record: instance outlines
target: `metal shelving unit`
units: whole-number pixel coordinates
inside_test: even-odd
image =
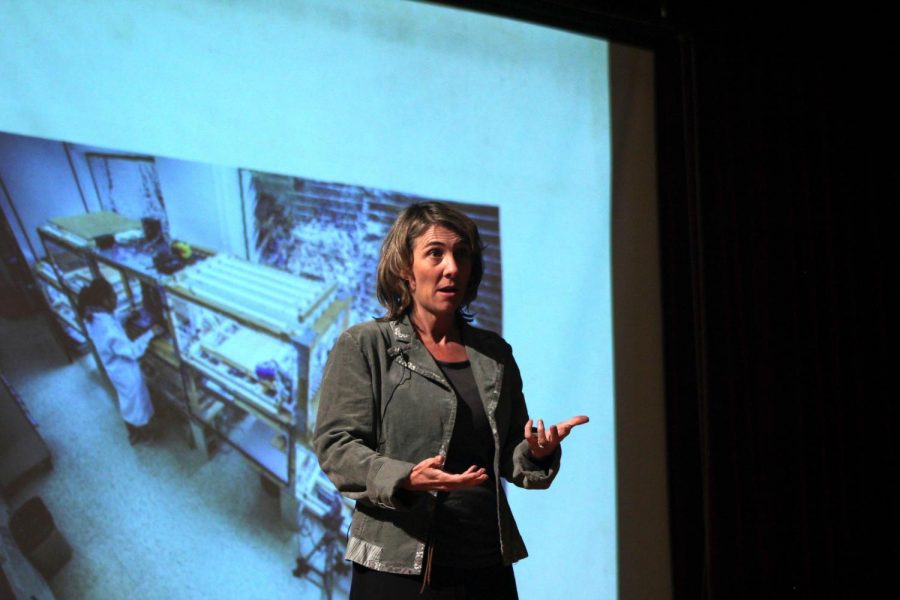
[[[46,260],[34,262],[33,271],[39,288],[50,310],[60,327],[61,331],[79,347],[87,344],[87,338],[77,315],[75,307],[67,290],[60,282],[52,265]]]
[[[299,517],[296,493],[298,445],[309,444],[314,426],[318,385],[325,358],[337,335],[348,325],[349,301],[338,297],[335,286],[223,255],[218,255],[176,274],[165,283],[167,308],[178,353],[185,367],[188,399],[198,427],[211,431],[239,451],[261,474],[280,490],[282,514],[288,523],[296,524]]]

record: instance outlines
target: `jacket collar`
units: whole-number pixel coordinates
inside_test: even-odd
[[[401,318],[388,322],[395,342],[389,352],[394,355],[411,347],[422,345],[412,325],[408,313]],[[480,329],[470,326],[467,322],[460,320],[460,327],[463,343],[466,347],[491,356],[495,355],[495,340]]]
[[[389,322],[393,335],[398,344],[407,347],[417,338],[410,321],[408,313],[398,320],[393,320]]]
[[[433,358],[416,335],[408,315],[404,315],[401,319],[388,322],[395,342],[388,350],[388,354],[402,366],[436,381],[449,389],[449,385]]]
[[[424,346],[418,337],[410,320],[409,314],[405,314],[401,319],[389,321],[390,326],[395,342],[394,347],[391,349],[395,351],[406,350],[414,346]],[[464,344],[468,345],[468,341],[477,330],[471,327],[464,321],[460,320],[460,329]]]

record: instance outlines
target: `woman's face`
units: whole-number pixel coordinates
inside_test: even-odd
[[[461,305],[465,296],[471,272],[471,256],[467,245],[460,236],[448,228],[434,224],[414,241],[412,269],[406,276],[413,298],[413,308],[417,311],[423,310],[438,317],[452,317]]]

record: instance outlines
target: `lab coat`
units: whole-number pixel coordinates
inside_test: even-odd
[[[110,312],[96,311],[88,314],[85,321],[88,332],[103,365],[116,391],[121,415],[126,423],[138,427],[146,425],[150,420],[154,412],[147,387],[144,381],[139,362],[154,335],[152,331],[148,331],[133,341],[129,339],[119,321]]]

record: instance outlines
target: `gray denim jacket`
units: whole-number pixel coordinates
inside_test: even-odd
[[[400,487],[416,463],[438,454],[446,456],[456,417],[456,395],[428,351],[415,335],[407,317],[400,321],[368,322],[350,328],[340,336],[329,357],[321,387],[314,446],[321,467],[342,494],[356,501],[345,558],[376,570],[405,574],[420,574],[437,496],[434,492],[411,492]],[[465,325],[462,330],[464,343],[495,440],[493,479],[497,482],[498,516],[502,557],[508,565],[528,555],[500,485],[500,476],[523,488],[547,489],[559,470],[560,451],[543,467],[534,463],[522,435],[528,418],[520,374],[509,345],[497,334]]]

